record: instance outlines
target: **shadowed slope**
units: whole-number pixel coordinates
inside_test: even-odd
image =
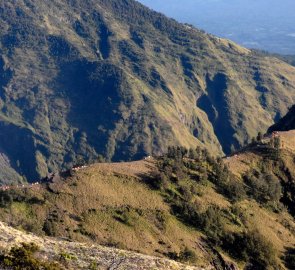
[[[95,160],[100,154],[113,161],[138,159],[149,154],[162,154],[170,144],[180,144],[188,147],[200,145],[207,147],[212,153],[220,154],[227,153],[249,141],[258,131],[270,126],[277,117],[284,114],[295,99],[295,68],[277,59],[257,54],[226,40],[217,38],[176,22],[150,10],[132,0],[67,1],[63,0],[43,1],[22,0],[18,1],[1,1],[0,6],[0,89],[0,135],[4,136],[0,142],[0,150],[10,159],[13,170],[24,175],[31,181],[50,172],[70,167],[82,159]]]
[[[274,125],[268,129],[269,134],[270,133],[274,131],[284,131],[295,130],[295,105],[293,105],[290,109],[288,113]]]

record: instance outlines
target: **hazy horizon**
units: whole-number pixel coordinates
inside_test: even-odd
[[[274,0],[187,0],[180,1],[172,0],[137,0],[140,2],[181,22],[189,23],[210,33],[233,40],[246,47],[266,50],[273,52],[284,54],[295,54],[295,18],[294,14],[295,6],[295,1],[291,0],[284,0],[280,1]]]

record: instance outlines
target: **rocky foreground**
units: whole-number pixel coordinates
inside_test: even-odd
[[[96,265],[98,269],[102,270],[105,269],[113,270],[118,269],[124,269],[133,270],[142,269],[189,270],[200,270],[205,268],[200,268],[191,266],[187,266],[176,262],[165,259],[149,256],[139,254],[122,250],[96,245],[91,245],[46,237],[43,238],[14,229],[1,222],[0,223],[0,250],[8,250],[13,246],[23,243],[34,243],[40,247],[40,257],[45,260],[60,261],[61,257],[67,257],[66,264],[66,269],[90,269],[92,265]],[[209,267],[205,269],[212,269]]]

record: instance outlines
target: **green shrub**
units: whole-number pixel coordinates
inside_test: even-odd
[[[172,213],[183,222],[196,228],[204,233],[211,244],[222,248],[234,257],[247,263],[247,269],[273,269],[277,268],[277,252],[271,243],[255,230],[241,233],[234,233],[228,234],[227,229],[226,222],[230,222],[243,228],[245,220],[240,212],[236,217],[232,213],[215,206],[209,206],[205,211],[201,205],[196,204],[194,198],[197,194],[193,193],[189,180],[193,183],[197,182],[199,187],[209,181],[214,184],[218,192],[233,202],[242,200],[248,196],[253,198],[262,203],[274,203],[275,206],[280,201],[282,189],[278,174],[270,172],[274,170],[273,161],[268,162],[264,161],[258,165],[257,170],[251,172],[241,180],[231,173],[229,169],[220,158],[214,158],[209,155],[208,151],[199,149],[186,151],[183,149],[175,147],[171,147],[168,154],[163,157],[159,162],[159,169],[162,175],[158,183],[160,188],[166,191],[164,194],[167,202],[171,205]],[[192,254],[183,251],[180,255],[172,251],[169,256],[174,259],[187,258]],[[170,183],[171,188],[167,189],[163,188],[163,183]],[[293,256],[289,256],[290,260]]]
[[[187,247],[186,246],[184,250],[180,252],[179,257],[179,261],[189,263],[187,262],[191,263],[195,263],[197,259],[196,253],[192,250]]]
[[[1,189],[0,194],[0,207],[4,208],[8,206],[12,203],[13,199],[12,195],[8,192],[6,191],[2,191]]]
[[[169,181],[167,175],[163,172],[161,172],[161,173],[157,175],[150,180],[150,184],[152,187],[153,188],[159,190],[163,190],[168,187],[167,186]]]
[[[179,253],[175,252],[169,252],[165,255],[168,257],[172,260],[179,261],[185,263],[195,263],[197,259],[196,253],[192,250],[187,247],[184,247],[186,248]]]
[[[57,227],[56,223],[52,220],[50,219],[46,219],[46,221],[44,222],[42,230],[46,233],[47,237],[48,236],[54,237],[57,236]]]
[[[126,208],[118,210],[116,210],[114,216],[113,214],[113,218],[117,220],[117,221],[122,223],[128,226],[133,226],[133,220],[131,211],[127,206]]]
[[[246,191],[244,186],[243,183],[238,180],[231,179],[228,183],[225,183],[221,185],[220,186],[221,189],[223,194],[228,198],[233,201],[239,201],[245,198],[246,196]]]
[[[61,260],[68,261],[77,260],[77,257],[75,255],[64,252],[63,251],[60,255]]]
[[[190,187],[186,185],[183,185],[179,187],[179,191],[182,196],[184,200],[189,202],[193,198],[193,194]]]
[[[186,223],[204,232],[210,240],[216,244],[219,244],[224,233],[224,222],[222,218],[224,214],[222,210],[218,207],[214,206],[209,206],[205,212],[201,211],[201,207],[195,204],[182,200],[177,200],[172,206],[172,212]]]
[[[88,268],[90,269],[88,270],[98,270],[98,264],[94,261],[92,262],[91,262]]]
[[[155,224],[160,230],[165,231],[167,226],[168,218],[164,211],[160,210],[157,209],[155,213]]]
[[[221,242],[221,238],[223,237],[224,233],[224,222],[222,218],[224,214],[222,210],[218,207],[214,206],[209,206],[209,207],[205,212],[200,214],[199,217],[200,228],[205,232],[210,241],[216,244],[220,244]]]
[[[245,176],[244,179],[247,184],[250,188],[249,192],[248,190],[248,195],[253,198],[257,201],[261,203],[276,202],[280,200],[282,191],[282,187],[278,178],[271,174],[266,174],[259,172],[255,171]]]
[[[39,251],[39,247],[33,243],[26,244],[28,243],[22,243],[21,246],[14,247],[6,254],[1,255],[0,260],[1,265],[10,269],[17,270],[59,270],[63,269],[56,263],[42,261],[36,257]]]
[[[248,269],[277,269],[277,252],[271,242],[270,242],[256,230],[251,230],[251,231],[240,233],[236,233],[228,234],[223,237],[222,246],[226,251],[234,257],[238,259],[246,261],[249,265]],[[254,267],[250,267],[251,264]]]

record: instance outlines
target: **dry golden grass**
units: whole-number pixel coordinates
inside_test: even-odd
[[[283,148],[284,148],[288,150],[295,151],[295,130],[290,130],[292,131],[283,132],[279,132],[279,135],[281,139],[281,144],[282,142]]]
[[[151,158],[147,158],[147,160],[141,161],[143,160],[132,162],[108,163],[100,163],[92,165],[88,170],[89,172],[94,171],[92,172],[103,171],[104,173],[109,172],[112,174],[115,172],[121,174],[131,176],[140,176],[144,174],[148,174],[152,172],[156,169],[155,160]]]
[[[224,159],[224,162],[228,165],[230,170],[235,174],[239,176],[245,173],[250,169],[256,166],[262,159],[260,155],[256,153],[251,151],[253,149],[247,149],[247,147],[244,151],[238,152],[235,154]],[[278,132],[278,136],[280,137],[281,143],[281,150],[286,153],[295,151],[295,131],[291,129],[291,131],[282,132]],[[265,144],[269,143],[270,139],[270,136],[263,139],[263,143]],[[284,155],[286,159],[286,162],[288,162],[288,154]],[[292,164],[288,164],[291,166],[287,166],[292,168]]]
[[[281,253],[288,247],[293,247],[295,244],[295,235],[287,228],[282,224],[286,224],[290,223],[294,228],[294,222],[291,217],[291,216],[284,212],[277,214],[269,210],[269,211],[264,208],[262,208],[254,201],[250,201],[246,200],[236,206],[239,207],[243,217],[245,218],[249,227],[252,228],[254,227],[258,229],[260,233],[266,237]]]
[[[25,223],[30,225],[38,234],[42,233],[42,227],[49,214],[56,211],[62,222],[58,222],[55,229],[57,236],[62,236],[81,242],[94,242],[104,245],[109,245],[150,255],[161,256],[170,252],[177,254],[186,248],[194,250],[197,255],[197,265],[209,266],[210,256],[201,249],[202,243],[200,232],[186,226],[171,215],[169,206],[158,191],[150,189],[147,184],[142,181],[143,177],[156,170],[154,160],[136,162],[107,164],[108,163],[96,164],[80,170],[73,177],[63,181],[57,181],[48,185],[54,193],[48,193],[44,187],[39,190],[30,190],[29,192],[48,198],[45,205],[34,205],[30,206],[24,203],[13,203],[9,214],[0,210],[2,219],[8,221],[15,218],[13,225],[23,227]],[[34,226],[28,220],[34,219]]]
[[[225,163],[226,164],[227,164],[231,172],[238,176],[247,172],[253,165],[257,164],[257,163],[261,158],[257,155],[253,153],[249,152],[244,152],[246,153],[239,153],[236,155],[231,156],[224,159]]]
[[[14,225],[23,227],[24,223],[33,231],[42,234],[42,226],[50,214],[56,211],[59,220],[56,224],[56,235],[69,238],[72,240],[89,243],[93,242],[104,245],[109,245],[150,255],[163,256],[170,252],[178,253],[187,247],[195,252],[197,256],[196,265],[207,267],[212,259],[203,244],[202,233],[184,224],[172,214],[169,204],[165,202],[160,191],[153,190],[143,181],[144,177],[157,170],[153,159],[127,163],[101,164],[94,164],[78,171],[71,177],[63,181],[59,180],[49,184],[50,192],[45,187],[27,192],[46,199],[46,203],[42,205],[34,204],[30,205],[24,202],[14,202],[7,212],[0,208],[0,218]],[[268,209],[260,207],[256,202],[245,200],[234,205],[214,189],[211,184],[204,186],[195,182],[195,187],[199,192],[195,199],[196,203],[205,209],[210,205],[215,205],[233,214],[233,219],[237,215],[250,228],[256,228],[283,254],[285,248],[295,245],[295,224],[291,217],[286,211],[275,213]],[[237,160],[230,157],[228,161],[230,169],[234,168],[236,173],[241,173],[247,167],[257,162],[257,156],[243,154]],[[244,228],[226,219],[225,229],[234,232],[240,231]],[[236,164],[242,164],[246,160],[246,167],[235,168]],[[233,209],[237,209],[238,214],[234,214]]]
[[[221,208],[226,208],[230,207],[231,204],[230,203],[225,197],[218,193],[211,187],[204,187],[206,188],[202,188],[201,195],[196,201],[205,206],[211,205],[215,205],[220,207]]]

